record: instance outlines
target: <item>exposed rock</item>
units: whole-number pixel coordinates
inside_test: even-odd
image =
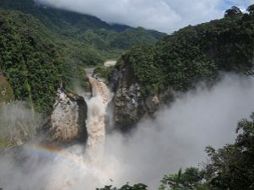
[[[130,87],[124,86],[123,86],[117,90],[115,95],[114,102],[114,118],[116,126],[120,126],[123,129],[130,126],[131,125],[135,124],[145,113],[144,101],[141,95],[139,83],[136,83],[129,86]]]
[[[65,143],[72,142],[76,140],[86,141],[87,137],[86,121],[87,115],[87,106],[85,101],[83,97],[70,93],[65,92],[63,89],[59,89],[57,95],[56,103],[54,105],[54,109],[51,115],[50,120],[50,126],[48,130],[50,141],[61,143]]]
[[[110,85],[115,94],[113,101],[114,119],[113,117],[114,123],[116,128],[120,128],[122,130],[128,130],[132,126],[136,124],[145,114],[147,110],[145,102],[145,98],[142,96],[140,84],[138,82],[135,76],[134,76],[132,68],[126,64],[121,64],[123,65],[118,65],[112,73],[110,77]]]
[[[148,96],[145,101],[146,107],[148,112],[152,114],[155,112],[156,109],[157,111],[160,105],[160,101],[158,96],[156,95],[152,96]]]
[[[131,127],[135,125],[139,120],[146,116],[152,117],[159,108],[161,104],[161,102],[166,103],[170,102],[173,98],[173,90],[169,89],[159,94],[153,94],[151,91],[151,94],[145,96],[142,92],[142,86],[137,79],[132,68],[128,63],[122,62],[117,64],[110,77],[110,86],[115,94],[113,101],[114,119],[113,117],[114,123],[116,128],[120,128],[122,130],[127,130]]]

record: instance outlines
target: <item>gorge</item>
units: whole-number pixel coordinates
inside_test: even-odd
[[[143,28],[105,22],[94,16],[42,4],[43,1],[23,0],[1,0],[0,5],[0,190],[145,190],[149,189],[170,190],[252,190],[254,186],[254,112],[254,103],[253,99],[254,89],[254,5],[250,5],[246,10],[234,6],[225,11],[224,17],[194,26],[189,25],[171,34],[167,34]]]
[[[88,133],[87,146],[82,142],[78,142],[64,147],[42,144],[35,140],[27,144],[21,149],[8,152],[0,158],[0,184],[3,189],[20,189],[25,190],[40,189],[53,190],[62,189],[66,190],[75,189],[93,189],[103,186],[107,184],[122,185],[129,181],[134,182],[142,182],[148,184],[150,189],[157,189],[161,176],[169,171],[174,172],[181,167],[187,167],[191,165],[196,165],[204,161],[206,157],[203,152],[205,146],[210,145],[218,147],[226,143],[231,143],[234,137],[233,130],[237,121],[246,116],[247,118],[253,107],[254,80],[250,77],[240,77],[236,75],[227,75],[217,84],[211,89],[200,86],[197,90],[191,91],[184,95],[178,97],[174,103],[169,107],[164,108],[158,111],[154,120],[147,119],[139,123],[134,133],[126,136],[116,131],[112,133],[106,133],[105,139],[105,125],[103,121],[105,116],[105,109],[106,105],[111,98],[108,89],[99,79],[89,78],[93,85],[94,95],[92,98],[88,98],[88,112],[87,127]],[[234,101],[239,98],[243,101]],[[102,149],[101,149],[104,144],[104,154]],[[95,101],[92,99],[100,99]]]

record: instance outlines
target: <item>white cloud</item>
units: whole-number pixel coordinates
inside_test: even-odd
[[[133,26],[142,26],[142,27],[154,29],[168,33],[187,25],[192,24],[196,24],[208,21],[212,19],[223,17],[223,11],[220,5],[225,4],[225,0],[177,0],[104,0],[78,0],[74,1],[68,0],[36,0],[59,8],[71,10],[82,13],[90,14],[98,17],[108,22],[125,24]],[[229,6],[233,5],[235,3],[230,1]],[[241,5],[245,5],[243,0]]]

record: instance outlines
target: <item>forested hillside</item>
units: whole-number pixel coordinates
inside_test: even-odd
[[[38,19],[52,32],[56,35],[55,38],[59,38],[67,42],[68,52],[72,57],[70,58],[75,58],[85,64],[96,64],[98,60],[102,61],[106,58],[118,57],[120,53],[134,45],[143,43],[152,44],[165,35],[162,33],[141,28],[133,28],[125,25],[115,24],[109,24],[95,17],[91,16],[47,7],[32,0],[2,0],[0,3],[0,9],[14,10],[18,10],[31,15]],[[95,60],[90,57],[95,57]]]
[[[63,52],[59,51],[48,30],[38,20],[31,17],[20,12],[0,11],[0,53],[0,69],[8,79],[12,87],[16,99],[29,101],[31,105],[35,104],[36,108],[41,111],[47,111],[54,100],[55,89],[59,86],[60,82],[67,76],[64,67],[66,66],[62,58]]]
[[[233,72],[245,74],[252,74],[254,51],[254,17],[253,8],[251,5],[247,13],[242,13],[236,6],[226,12],[224,18],[195,26],[188,26],[164,38],[154,45],[146,46],[138,46],[133,48],[120,59],[110,79],[114,84],[114,89],[118,95],[115,97],[116,123],[122,127],[126,125],[131,126],[147,113],[152,113],[158,109],[158,103],[151,102],[151,99],[159,99],[162,104],[166,101],[170,101],[175,91],[183,92],[194,87],[200,81],[204,81],[212,85],[218,78],[220,72]],[[138,106],[133,105],[128,109],[120,105],[126,105],[133,96]],[[133,87],[138,83],[139,87],[133,93]],[[116,84],[115,79],[118,77],[120,78]]]
[[[189,26],[178,31],[168,36],[161,40],[154,46],[137,47],[132,50],[121,58],[133,67],[136,76],[145,87],[148,92],[155,92],[161,89],[164,89],[170,86],[177,90],[185,90],[189,88],[199,80],[206,79],[212,81],[219,71],[230,71],[246,73],[250,71],[253,67],[254,43],[254,15],[251,11],[249,14],[238,13],[231,15],[225,15],[225,18],[194,26]]]
[[[99,184],[98,190],[148,190],[148,185],[128,183],[119,188],[110,185],[103,188],[103,184],[118,184],[124,180],[146,180],[150,183],[163,171],[163,175],[169,171],[177,171],[178,167],[193,165],[192,159],[197,159],[200,149],[207,142],[219,141],[220,138],[227,140],[234,120],[240,118],[252,109],[253,90],[246,90],[254,87],[248,80],[245,84],[240,78],[244,75],[253,75],[254,53],[254,5],[250,6],[244,14],[238,7],[233,7],[225,12],[224,18],[193,26],[188,26],[169,35],[153,31],[116,24],[109,24],[95,17],[47,7],[32,0],[0,0],[0,107],[1,117],[0,154],[4,154],[0,161],[0,190],[5,189],[81,189]],[[249,118],[240,120],[236,128],[235,141],[223,146],[207,146],[206,151],[208,160],[198,168],[193,167],[180,169],[176,174],[168,173],[161,179],[159,190],[254,190],[254,114]],[[225,73],[237,73],[237,79],[218,87],[220,93],[211,90]],[[78,82],[84,86],[90,82],[90,91],[86,95],[73,93],[74,85]],[[101,64],[108,59],[118,59],[117,64],[107,67]],[[223,89],[236,81],[245,88]],[[96,74],[86,77],[85,67]],[[200,82],[207,88],[195,90]],[[12,104],[4,104],[15,100],[25,101]],[[229,96],[239,92],[240,96]],[[213,141],[205,141],[210,136]],[[137,130],[130,131],[137,125]],[[192,149],[195,145],[199,151]],[[192,95],[195,100],[189,99]],[[102,78],[108,79],[106,83]],[[198,109],[200,101],[202,106]],[[216,104],[216,109],[211,108]]]
[[[220,73],[237,73],[241,75],[253,75],[254,39],[254,5],[250,5],[246,13],[242,13],[239,8],[233,7],[225,12],[225,18],[194,26],[188,26],[168,36],[161,40],[153,46],[142,46],[133,48],[119,60],[116,70],[111,74],[110,79],[114,82],[114,77],[119,77],[120,81],[115,89],[117,95],[114,100],[116,109],[115,116],[118,127],[123,127],[126,122],[125,128],[133,125],[141,117],[150,111],[148,102],[150,96],[157,96],[162,101],[165,92],[184,92],[196,86],[199,81],[205,81],[212,85],[219,79]],[[217,150],[212,147],[207,147],[206,151],[209,158],[207,162],[202,164],[201,169],[191,167],[184,170],[180,169],[178,173],[165,175],[161,181],[160,190],[223,190],[229,189],[236,190],[241,189],[250,190],[254,188],[253,161],[254,153],[253,142],[253,125],[254,117],[252,113],[250,119],[244,119],[239,122],[236,130],[237,136],[234,143],[226,145]],[[101,189],[114,190],[119,189],[146,190],[148,186],[141,184],[132,185],[127,184],[118,189],[111,186],[107,186]],[[128,102],[128,99],[137,100],[138,106],[126,109],[125,112],[121,112],[123,108],[119,102]],[[141,89],[137,88],[133,92],[133,86],[139,83]],[[120,72],[123,77],[116,74]],[[140,92],[142,96],[137,96]]]
[[[155,31],[151,31],[140,28],[133,28],[123,25],[111,25],[95,17],[47,7],[39,4],[31,0],[1,0],[0,5],[0,69],[7,78],[14,92],[15,99],[27,101],[39,111],[45,112],[49,111],[54,100],[56,89],[62,82],[67,88],[71,88],[73,83],[79,81],[83,84],[85,79],[83,67],[89,67],[101,64],[108,59],[117,59],[126,49],[138,44],[152,44],[165,35]]]

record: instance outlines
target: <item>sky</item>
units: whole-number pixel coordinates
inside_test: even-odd
[[[56,7],[74,11],[91,15],[96,16],[105,21],[111,23],[115,23],[124,24],[136,27],[139,26],[150,29],[154,29],[163,32],[169,33],[188,25],[193,25],[223,17],[224,11],[234,5],[244,9],[250,4],[254,3],[254,0],[74,0],[35,0]]]

